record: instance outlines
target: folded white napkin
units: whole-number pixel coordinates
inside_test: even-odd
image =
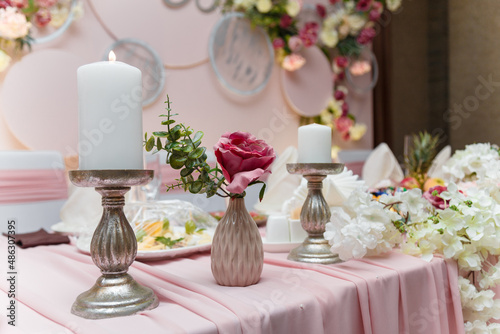
[[[286,163],[297,163],[298,152],[296,148],[291,146],[284,150],[282,154],[277,158],[271,167],[271,173],[267,180],[267,189],[263,200],[255,205],[255,209],[260,212],[265,214],[280,213],[284,202],[291,197],[295,189],[300,185],[302,177],[301,175],[291,174],[286,170]]]
[[[354,175],[352,171],[345,168],[342,173],[334,175],[328,175],[323,181],[323,195],[325,199],[330,207],[342,206],[346,199],[348,198],[352,191],[360,187],[365,188],[365,182],[362,180],[358,180],[359,176],[358,175]],[[308,194],[307,184],[307,180],[303,178],[299,187],[293,191],[293,196],[284,202],[282,209],[282,213],[293,216],[301,208]]]
[[[363,167],[362,173],[362,177],[368,187],[376,187],[381,182],[387,182],[389,179],[393,184],[397,184],[404,179],[404,174],[396,158],[386,143],[380,143],[368,157]]]
[[[442,168],[449,159],[450,159],[452,150],[450,145],[448,145],[442,149],[436,156],[428,172],[428,177],[435,178],[444,178],[444,173]]]
[[[77,234],[91,234],[99,222],[102,215],[101,195],[93,188],[77,187],[71,184],[70,187],[70,195],[67,201],[61,209],[60,213],[60,217],[64,226],[60,227],[64,231]]]

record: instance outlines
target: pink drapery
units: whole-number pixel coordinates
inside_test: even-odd
[[[67,199],[68,193],[65,171],[60,169],[45,169],[37,170],[0,170],[0,204],[7,204],[24,203],[44,201]]]
[[[265,253],[265,265],[259,284],[243,288],[218,286],[210,273],[210,257],[208,253],[196,254],[189,257],[148,263],[134,262],[129,273],[141,283],[152,288],[160,299],[160,307],[134,316],[101,320],[87,320],[71,315],[70,308],[77,295],[91,287],[100,273],[90,256],[79,253],[72,245],[60,245],[18,250],[18,256],[23,258],[18,287],[19,329],[58,332],[67,329],[82,334],[93,334],[117,332],[166,333],[231,333],[272,334],[319,333],[373,334],[446,333],[460,334],[464,332],[457,282],[457,268],[455,262],[436,257],[431,263],[396,252],[377,257],[331,265],[311,265],[288,261],[285,253]],[[8,282],[0,279],[0,303],[7,304]],[[6,248],[6,238],[0,238],[0,248]],[[6,271],[6,260],[0,263],[0,270]],[[39,275],[44,272],[51,275]]]

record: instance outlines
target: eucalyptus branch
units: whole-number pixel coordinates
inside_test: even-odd
[[[161,131],[153,132],[149,139],[147,132],[145,135],[145,147],[148,152],[156,148],[157,152],[163,150],[167,152],[167,157],[166,161],[173,169],[180,170],[180,179],[177,179],[178,183],[167,186],[167,191],[170,190],[183,187],[185,191],[189,190],[192,193],[206,193],[207,197],[211,197],[215,195],[222,197],[229,197],[233,195],[223,188],[227,185],[225,178],[218,173],[221,171],[217,165],[213,169],[207,162],[206,147],[201,146],[201,140],[204,134],[200,131],[196,132],[188,126],[181,124],[172,125],[177,122],[172,118],[178,114],[172,114],[171,103],[167,94],[166,107],[167,113],[159,116],[167,118],[160,123],[166,126],[166,131]]]

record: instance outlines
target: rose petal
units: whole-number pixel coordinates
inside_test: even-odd
[[[250,183],[258,179],[267,172],[260,168],[258,168],[250,171],[240,172],[233,176],[233,180],[226,188],[229,192],[234,193],[240,194],[244,192],[248,185]]]

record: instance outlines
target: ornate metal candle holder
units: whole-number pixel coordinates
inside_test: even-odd
[[[301,174],[308,180],[308,195],[303,205],[300,217],[302,227],[308,234],[308,236],[301,245],[291,250],[287,258],[294,261],[322,264],[329,264],[341,262],[338,256],[330,252],[330,246],[323,236],[325,229],[325,224],[329,221],[331,216],[330,209],[322,193],[322,182],[327,175],[338,174],[343,171],[344,164],[334,163],[296,163],[292,164],[287,164],[287,169],[290,174]]]
[[[93,235],[90,248],[92,259],[102,273],[92,288],[78,296],[72,307],[72,313],[81,317],[91,319],[98,319],[130,315],[148,309],[154,309],[158,304],[158,299],[151,289],[140,285],[127,272],[129,267],[133,262],[137,253],[137,243],[135,235],[123,212],[123,207],[125,203],[124,194],[133,186],[145,184],[153,178],[153,170],[76,170],[68,172],[72,183],[80,187],[94,187],[102,196],[103,216]]]

